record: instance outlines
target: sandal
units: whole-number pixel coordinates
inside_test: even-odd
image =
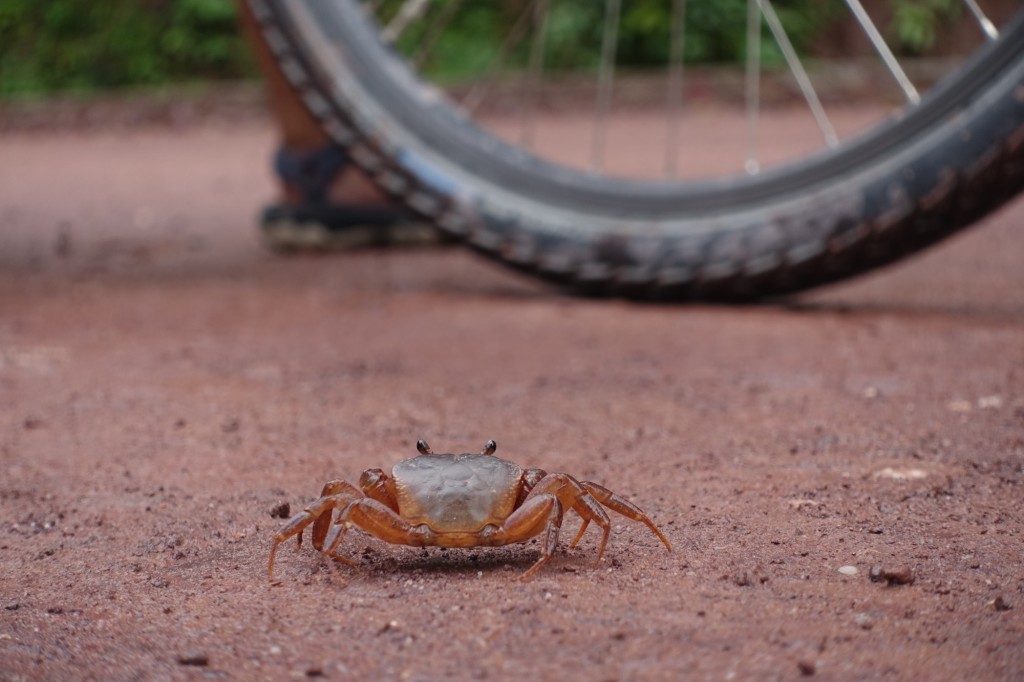
[[[264,209],[261,218],[261,229],[264,240],[271,249],[283,251],[308,250],[342,250],[366,247],[436,244],[445,241],[443,234],[425,221],[399,206],[381,203],[343,203],[328,200],[327,192],[336,177],[347,168],[349,162],[344,149],[334,143],[310,152],[297,152],[281,148],[274,157],[274,168],[280,180],[297,190],[302,199],[301,203],[277,202]]]

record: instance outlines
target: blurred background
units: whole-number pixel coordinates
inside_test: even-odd
[[[161,86],[185,82],[238,80],[256,78],[256,70],[236,26],[236,8],[233,0],[47,0],[0,0],[0,96],[25,98],[56,91],[91,92],[113,88]],[[961,0],[870,0],[864,4],[900,55],[938,57],[958,53],[973,46],[977,27],[967,20]],[[511,19],[522,11],[522,0],[462,3],[425,67],[433,77],[450,82],[475,72],[493,60]],[[870,47],[839,0],[787,0],[773,3],[795,46],[802,54],[825,58],[835,54],[868,54]],[[738,62],[743,59],[746,0],[690,0],[687,4],[686,61],[692,64]],[[577,68],[597,64],[604,3],[587,0],[554,2],[549,26],[546,69]],[[619,66],[635,68],[665,63],[671,3],[663,0],[633,0],[623,4],[618,59]],[[764,65],[782,67],[782,59],[773,41],[762,40]],[[1020,4],[1013,0],[985,2],[986,11],[999,17]],[[403,0],[383,0],[377,10],[384,18],[396,12]],[[424,39],[416,30],[402,36],[401,42],[412,45]],[[522,45],[517,58],[524,60],[529,45]]]
[[[232,0],[100,0],[84,3],[77,0],[54,0],[42,3],[31,0],[0,0],[0,91],[6,96],[31,96],[57,90],[92,91],[114,88],[167,85],[184,81],[253,78],[256,72],[236,24],[236,10]]]
[[[238,25],[238,0],[51,0],[0,0],[0,130],[131,126],[149,123],[183,124],[198,120],[237,121],[265,116],[258,69]],[[364,0],[363,4],[401,54],[428,79],[444,87],[478,125],[549,160],[572,167],[591,168],[596,126],[595,105],[607,3],[593,0],[556,0],[546,3],[542,29],[535,11],[538,3],[519,0]],[[602,170],[609,175],[634,178],[663,178],[665,149],[689,149],[710,135],[720,153],[700,164],[680,163],[674,174],[683,180],[727,176],[748,171],[751,157],[744,106],[748,0],[629,0],[622,2],[615,59],[614,114],[605,124],[607,141]],[[908,101],[843,0],[776,0],[772,4],[841,140],[847,139],[899,112]],[[985,41],[964,0],[865,0],[865,7],[917,89],[926,91]],[[804,157],[825,148],[815,122],[768,26],[762,21],[760,41],[759,146],[755,165],[764,168]],[[686,66],[678,139],[668,139],[665,74],[670,74],[673,12],[685,4],[685,36],[680,46]],[[983,0],[983,11],[999,25],[1020,8],[1019,0]],[[531,69],[531,52],[543,33],[541,77]],[[541,124],[534,125],[534,114],[545,114]]]

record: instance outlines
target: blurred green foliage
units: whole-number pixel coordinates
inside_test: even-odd
[[[924,52],[935,45],[941,22],[959,16],[962,5],[961,0],[894,0],[892,28],[899,45],[904,51],[914,54]]]
[[[434,0],[435,5],[459,3],[459,8],[425,66],[434,77],[448,81],[475,72],[498,60],[504,43],[521,20],[524,3],[513,0],[486,2],[467,0]],[[558,0],[552,3],[548,20],[544,65],[549,70],[592,68],[599,63],[606,4],[598,0]],[[744,59],[747,0],[687,0],[686,7],[685,59],[689,62],[734,62]],[[673,0],[625,0],[622,4],[617,64],[636,67],[664,64],[669,56]],[[815,32],[836,18],[842,0],[777,0],[773,4],[798,52],[804,50]],[[413,26],[400,41],[400,50],[411,55],[430,40],[430,28]],[[528,36],[509,45],[505,59],[508,66],[521,66],[527,64],[531,40]],[[780,64],[783,58],[774,42],[769,38],[762,41],[762,61],[768,66]],[[385,0],[381,5],[385,22],[396,14],[404,0]]]
[[[231,0],[0,0],[0,94],[22,94],[61,89],[88,90],[134,85],[153,85],[205,78],[232,78],[255,73],[235,21],[235,10]]]
[[[0,96],[61,90],[87,90],[249,76],[256,73],[235,21],[233,0],[0,0]],[[422,65],[434,77],[448,82],[493,67],[507,41],[506,66],[514,69],[528,63],[530,37],[508,41],[529,3],[522,0],[432,0],[431,15],[442,14],[446,5],[459,4],[440,41],[433,41],[429,21],[414,25],[401,37],[399,49],[412,56],[429,44],[432,49]],[[548,70],[594,68],[599,60],[606,3],[600,0],[558,0],[551,2],[544,63]],[[689,62],[735,62],[744,59],[747,0],[686,0],[685,58]],[[666,62],[673,0],[623,0],[617,63],[637,68]],[[890,0],[892,15],[889,33],[903,51],[914,53],[931,48],[941,21],[955,14],[958,0]],[[775,0],[773,4],[797,50],[804,52],[815,35],[842,15],[843,0]],[[782,64],[779,50],[763,26],[762,61],[768,68]],[[385,24],[407,0],[382,0],[380,13]],[[527,16],[521,28],[531,29]]]

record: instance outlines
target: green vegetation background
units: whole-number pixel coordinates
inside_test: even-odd
[[[22,96],[61,90],[84,91],[136,86],[154,86],[191,81],[247,78],[256,72],[237,27],[233,0],[0,0],[0,96]],[[508,29],[525,5],[525,0],[465,0],[425,68],[446,81],[481,68],[493,60]],[[713,62],[742,60],[747,0],[688,0],[686,58],[690,62]],[[552,4],[545,62],[546,68],[587,67],[597,63],[605,3],[600,0],[560,0]],[[623,4],[618,63],[638,67],[665,60],[672,0],[629,0]],[[889,30],[906,50],[926,49],[934,38],[935,24],[956,0],[892,0],[894,21]],[[803,51],[814,34],[836,18],[842,0],[776,0],[774,4],[797,48]],[[777,63],[780,58],[771,38],[762,41],[765,63]],[[405,36],[410,52],[426,37],[414,30]],[[395,12],[403,0],[383,0],[383,16]],[[510,64],[524,63],[527,44],[513,51]],[[434,0],[435,12],[439,6],[456,0]]]

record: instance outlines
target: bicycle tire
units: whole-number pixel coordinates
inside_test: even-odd
[[[556,166],[495,138],[465,118],[384,44],[356,3],[336,0],[248,0],[281,69],[326,132],[388,193],[488,257],[583,293],[644,299],[746,300],[789,293],[860,274],[920,250],[979,220],[1024,189],[1024,11],[1004,29],[1001,39],[987,45],[903,115],[839,147],[757,175],[687,183],[619,180]]]

